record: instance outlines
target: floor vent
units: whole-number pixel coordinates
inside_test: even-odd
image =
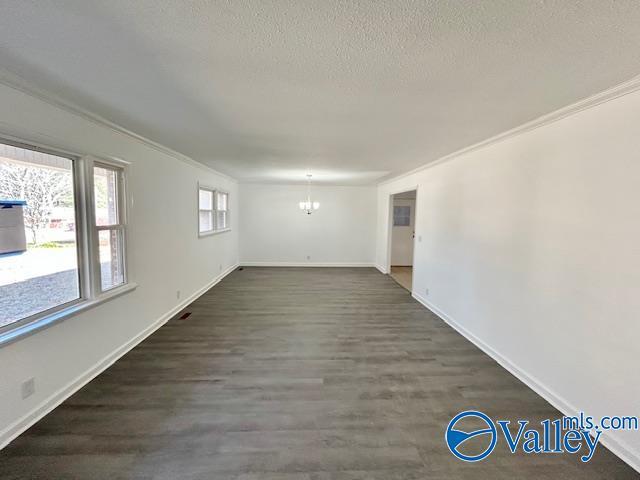
[[[188,318],[191,314],[191,312],[185,312],[182,316],[178,317],[183,320]]]

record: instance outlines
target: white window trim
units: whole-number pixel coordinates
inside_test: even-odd
[[[215,233],[215,195],[216,189],[204,184],[198,183],[197,191],[196,195],[197,203],[197,216],[196,216],[198,236],[201,237],[207,236]],[[200,207],[200,190],[206,191],[211,193],[212,197],[212,204],[211,213],[212,217],[211,221],[212,229],[203,231],[200,230],[200,211],[210,211],[208,210],[202,210]]]
[[[92,267],[90,274],[92,279],[91,285],[92,289],[92,297],[97,297],[122,286],[128,284],[127,237],[127,221],[128,217],[126,177],[127,179],[128,166],[126,162],[109,159],[102,159],[89,156],[81,159],[83,161],[87,177],[88,196],[85,204],[92,206],[87,213],[87,218],[90,228],[87,237],[89,241],[89,256]],[[95,216],[95,194],[93,170],[102,167],[115,169],[118,174],[117,187],[117,202],[118,224],[98,226]],[[122,243],[123,283],[104,290],[101,284],[101,272],[99,246],[99,231],[121,230],[123,239]]]
[[[218,230],[213,230],[199,233],[199,237],[206,237],[223,233],[231,231],[230,227],[227,228]]]
[[[73,175],[75,206],[76,239],[78,259],[79,298],[24,318],[0,328],[0,346],[4,346],[112,299],[134,290],[138,286],[132,279],[127,254],[128,250],[127,207],[129,200],[126,184],[129,163],[121,160],[84,156],[43,146],[37,143],[2,136],[0,142],[6,144],[50,154],[70,159],[73,163]],[[93,179],[93,167],[96,163],[121,169],[120,185],[122,190],[118,196],[118,206],[122,209],[120,221],[124,232],[123,247],[124,283],[108,290],[102,291],[100,281],[100,265],[96,250],[97,244],[93,241],[94,231],[96,237]]]
[[[230,225],[230,212],[229,203],[230,195],[228,191],[221,189],[212,187],[198,182],[197,195],[197,216],[196,216],[198,236],[200,238],[206,237],[231,231],[232,227]],[[212,193],[212,230],[200,231],[200,225],[199,214],[201,210],[200,207],[200,190],[208,191]],[[227,209],[224,211],[227,212],[227,227],[222,229],[217,229],[217,193],[222,193],[227,195]]]
[[[138,284],[131,282],[109,290],[95,299],[83,299],[81,298],[33,316],[38,318],[33,319],[30,317],[22,320],[30,320],[27,322],[9,329],[5,332],[0,333],[0,347],[21,339],[66,319],[74,316],[136,289]]]

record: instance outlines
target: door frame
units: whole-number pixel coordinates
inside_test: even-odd
[[[412,260],[413,267],[415,267],[416,245],[416,240],[417,234],[416,230],[417,222],[417,209],[419,194],[419,186],[417,185],[413,187],[407,187],[388,193],[388,205],[387,236],[387,242],[385,267],[387,275],[391,273],[391,259],[393,224],[393,200],[394,195],[407,192],[414,191],[416,192],[416,205],[414,211],[414,230]],[[412,285],[412,291],[413,289],[413,283]]]

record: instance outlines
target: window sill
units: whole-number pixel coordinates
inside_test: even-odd
[[[137,284],[133,283],[128,284],[109,290],[98,297],[93,299],[81,301],[63,309],[37,319],[31,322],[0,334],[0,346],[3,346],[28,336],[73,316],[77,315],[101,304],[132,291],[137,288]]]
[[[209,236],[223,233],[231,231],[231,228],[225,228],[227,229],[216,230],[205,232],[200,232],[198,236],[200,238]]]

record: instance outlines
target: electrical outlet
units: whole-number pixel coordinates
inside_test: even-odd
[[[429,289],[427,287],[425,290],[425,293],[428,297],[429,293]]]
[[[21,389],[22,399],[25,399],[31,396],[35,393],[36,389],[35,384],[35,377],[34,379],[33,377],[26,380],[22,383]]]
[[[219,270],[222,271],[222,264],[219,265]]]
[[[421,242],[422,241],[422,237],[420,234],[418,237],[418,242]]]
[[[306,259],[309,260],[311,259],[311,256],[306,256]]]
[[[176,298],[179,299],[180,299],[181,295],[181,291],[179,290],[177,290],[176,293]]]

